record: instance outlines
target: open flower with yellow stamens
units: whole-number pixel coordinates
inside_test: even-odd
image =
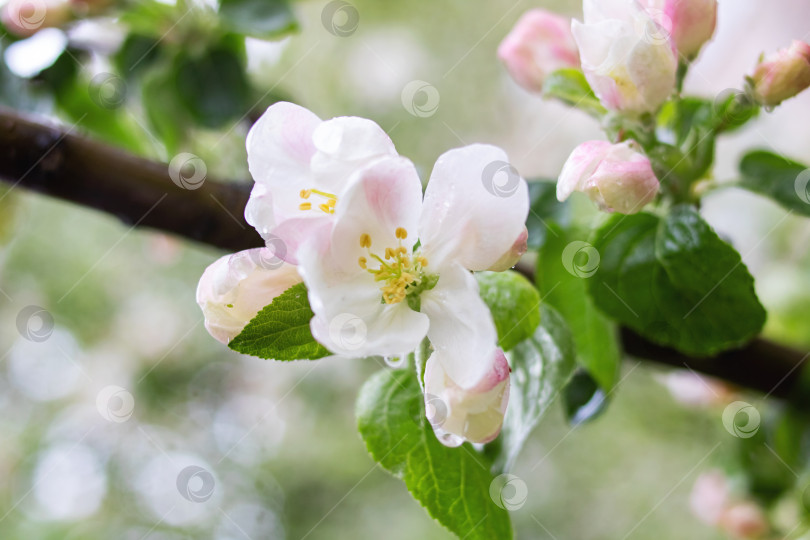
[[[321,227],[330,228],[334,219],[336,205],[354,173],[377,160],[397,155],[393,144],[385,132],[371,120],[354,117],[340,117],[324,121],[305,108],[286,102],[280,102],[271,106],[252,127],[247,138],[248,165],[255,184],[245,211],[246,220],[256,229],[273,249],[288,262],[295,264],[298,245]],[[276,244],[280,239],[284,244],[283,254]]]
[[[491,188],[493,164],[513,172],[502,149],[486,145],[474,145],[446,152],[435,165],[423,199],[420,180],[411,161],[397,156],[376,162],[358,172],[338,202],[333,229],[320,229],[298,252],[299,270],[308,288],[310,304],[315,315],[310,324],[314,338],[336,354],[358,357],[375,355],[400,356],[415,350],[426,336],[435,350],[427,362],[425,384],[436,391],[451,386],[453,396],[485,389],[499,415],[470,415],[487,426],[469,425],[469,421],[451,423],[451,435],[476,442],[492,439],[501,426],[506,380],[497,352],[497,334],[489,309],[479,296],[477,282],[470,271],[489,269],[514,248],[515,242],[524,235],[524,225],[529,209],[528,186],[516,173],[508,181],[508,189]],[[365,331],[363,341],[341,339],[341,325],[348,317],[361,321]],[[475,400],[457,398],[445,405],[472,403],[483,410],[491,409]],[[493,385],[481,381],[498,379],[499,391],[491,392]],[[450,411],[453,418],[466,417],[461,411]]]

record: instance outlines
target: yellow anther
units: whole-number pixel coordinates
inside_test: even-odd
[[[363,233],[360,238],[360,246],[364,248],[370,248],[371,246],[371,238],[369,234]]]
[[[304,199],[308,199],[311,195],[312,191],[310,190],[302,189],[300,192],[300,197]]]
[[[360,257],[358,260],[358,262],[359,266],[363,269],[367,269],[367,259],[364,257]]]
[[[419,264],[420,266],[424,267],[428,266],[428,261],[425,257],[419,256],[415,257],[415,262]]]
[[[385,251],[385,259],[391,259],[395,258],[395,251],[391,248],[386,248]]]
[[[398,228],[397,228],[395,232],[396,238],[400,239],[404,239],[407,238],[408,233],[407,232],[404,228],[400,227]]]
[[[337,200],[338,199],[334,198],[328,200],[327,203],[330,207],[335,207]]]
[[[401,246],[396,249],[396,251],[397,253],[403,255],[407,255],[407,249]]]
[[[310,210],[311,210],[312,204],[312,203],[307,202],[305,203],[301,203],[299,206],[299,210],[305,211]]]
[[[325,203],[321,204],[320,204],[318,208],[324,212],[329,214],[334,213],[334,209],[332,207]]]

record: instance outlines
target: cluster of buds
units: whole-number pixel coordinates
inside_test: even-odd
[[[695,58],[716,31],[718,0],[583,0],[583,21],[571,20],[537,8],[524,14],[500,45],[498,55],[515,81],[529,91],[542,93],[549,74],[563,68],[580,69],[602,106],[613,113],[610,118],[638,122],[653,115],[674,95],[685,73],[684,67]],[[612,144],[602,141],[592,141],[581,145],[570,156],[558,181],[557,197],[563,202],[573,191],[584,192],[604,212],[636,213],[654,199],[659,190],[659,184],[650,161],[638,145]],[[810,87],[810,45],[796,40],[791,46],[759,62],[748,82],[751,103],[772,107]]]

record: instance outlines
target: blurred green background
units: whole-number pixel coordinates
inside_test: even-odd
[[[238,355],[207,336],[194,296],[197,279],[220,252],[153,232],[129,229],[111,217],[14,188],[0,197],[0,345],[0,539],[214,539],[450,538],[409,496],[403,485],[373,464],[356,432],[353,410],[357,389],[383,362],[335,360],[281,364]],[[301,29],[278,43],[251,39],[245,48],[250,86],[245,99],[288,97],[326,118],[348,114],[372,118],[388,131],[399,149],[427,175],[435,158],[448,149],[477,141],[502,145],[525,178],[553,178],[575,145],[601,133],[589,117],[524,92],[510,80],[494,55],[498,44],[525,9],[541,6],[579,17],[575,2],[537,3],[477,0],[385,2],[353,0],[360,20],[356,32],[342,38],[329,32],[321,20],[326,1],[292,4]],[[699,472],[732,464],[737,442],[722,426],[721,415],[729,395],[698,380],[678,380],[705,404],[686,407],[661,385],[667,371],[628,359],[605,414],[590,423],[572,429],[558,405],[545,417],[512,472],[529,486],[527,504],[512,513],[519,539],[724,538],[691,515],[687,497]],[[754,196],[728,189],[706,199],[705,217],[742,252],[770,314],[766,333],[784,342],[810,348],[809,224]],[[179,150],[202,156],[212,176],[247,179],[244,145],[248,122],[202,127],[197,120],[164,115],[162,129],[144,106],[146,81],[126,81],[127,101],[94,125],[79,121],[76,129],[97,136],[110,126],[119,129],[117,142],[154,159],[169,160]],[[722,3],[718,33],[687,80],[686,90],[712,96],[739,84],[759,55],[803,36],[806,7],[801,1]],[[772,147],[800,160],[810,161],[810,95],[792,100],[721,145],[716,176],[731,179],[735,158],[748,146]],[[3,101],[73,125],[76,120],[57,100],[22,92],[5,72]],[[29,305],[43,306],[54,318],[55,330],[48,340],[33,343],[20,337],[15,319]],[[192,464],[213,472],[215,483],[210,499],[195,504],[180,496],[177,473]],[[435,114],[419,117],[406,109],[424,104],[402,96],[410,81],[425,81],[440,98]],[[123,421],[107,421],[103,410],[122,406],[98,398],[110,386],[121,387],[134,397],[133,415]],[[81,82],[109,70],[109,54],[92,53],[77,74]],[[186,18],[159,43],[169,42],[179,32],[205,32]],[[84,98],[78,109],[96,105]]]

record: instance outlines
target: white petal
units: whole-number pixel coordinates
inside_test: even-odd
[[[522,232],[529,209],[528,186],[508,161],[507,153],[494,146],[477,144],[445,152],[436,162],[425,193],[423,214],[419,227],[423,250],[431,265],[442,266],[449,260],[456,260],[469,270],[484,270],[492,266],[502,254],[508,251]]]
[[[434,288],[423,293],[421,297],[421,312],[427,315],[430,320],[428,336],[435,350],[441,354],[443,366],[448,375],[462,388],[470,388],[479,383],[486,373],[487,366],[474,360],[484,351],[492,350],[496,346],[497,334],[489,309],[479,295],[477,282],[471,274],[457,263],[440,269],[439,280]]]
[[[305,108],[286,102],[279,102],[269,107],[251,129],[246,141],[249,170],[255,181],[265,185],[268,193],[272,194],[272,205],[275,224],[300,214],[298,208],[300,190],[311,187],[313,182],[310,163],[316,151],[313,141],[314,130],[322,122],[318,117]],[[268,218],[259,217],[260,212],[254,211],[253,218],[262,228],[267,229]]]
[[[316,128],[313,134],[313,141],[317,151],[313,156],[311,164],[317,187],[338,194],[343,191],[350,176],[358,170],[378,159],[398,155],[389,136],[373,121],[357,117],[339,117],[324,122]]]
[[[337,204],[335,225],[332,236],[332,255],[344,271],[357,270],[359,257],[366,257],[370,263],[369,249],[361,247],[360,236],[366,234],[371,238],[370,252],[384,258],[386,248],[397,248],[400,244],[410,252],[417,239],[417,230],[422,204],[421,184],[413,164],[404,157],[391,157],[377,162],[358,172],[352,179],[351,185]],[[396,237],[398,227],[408,232],[407,238],[401,240]]]
[[[425,399],[428,419],[442,442],[446,433],[476,443],[486,443],[495,438],[500,431],[507,406],[509,393],[509,365],[501,349],[488,349],[479,353],[475,360],[486,374],[477,386],[467,389],[462,388],[452,379],[444,368],[447,363],[440,352],[434,353],[427,361],[425,372]]]
[[[383,304],[380,287],[371,274],[357,266],[347,271],[342,270],[335,259],[331,256],[329,243],[307,242],[299,252],[300,265],[299,269],[308,288],[310,304],[315,316],[311,323],[312,335],[333,353],[355,357],[363,357],[373,355],[398,355],[415,350],[427,333],[428,317],[410,309],[406,302],[395,304]]]
[[[611,144],[606,141],[588,141],[577,146],[564,164],[557,183],[557,197],[558,201],[564,201],[575,191],[583,191],[586,183],[604,157],[611,149]]]
[[[205,317],[205,327],[214,338],[226,344],[234,337],[239,334],[246,324],[264,307],[272,302],[275,297],[301,281],[296,268],[280,261],[264,248],[257,248],[221,257],[207,268],[200,279],[197,290],[196,299]]]

